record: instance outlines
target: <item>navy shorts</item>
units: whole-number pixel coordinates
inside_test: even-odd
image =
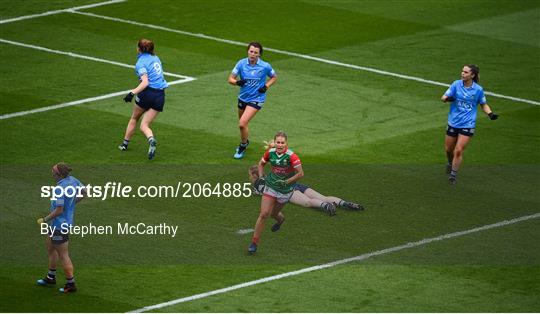
[[[447,127],[446,134],[451,137],[458,137],[458,133],[459,134],[470,137],[474,136],[475,128],[456,128],[449,125]]]
[[[146,89],[139,93],[135,99],[135,102],[138,106],[146,111],[150,109],[153,109],[157,111],[162,112],[164,107],[165,99],[165,94],[164,90],[156,89],[148,87]]]
[[[249,102],[245,102],[239,99],[238,100],[238,108],[241,110],[245,110],[246,106],[249,106],[254,108],[258,110],[261,110],[264,103],[256,102],[255,101]]]
[[[310,188],[309,186],[298,183],[297,182],[294,186],[294,190],[297,190],[303,193],[305,193],[305,191],[309,188]]]
[[[52,244],[54,244],[58,245],[69,241],[69,233],[63,233],[59,230],[55,230],[53,235],[51,236],[51,234],[49,230],[49,235],[51,238]]]

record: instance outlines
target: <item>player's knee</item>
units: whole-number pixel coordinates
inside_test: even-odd
[[[259,216],[262,219],[267,219],[270,215],[270,213],[265,211],[262,211]]]
[[[249,122],[240,120],[238,125],[240,129],[247,129],[248,125],[248,123]]]
[[[71,263],[71,261],[68,253],[66,252],[67,253],[60,254],[59,257],[60,259],[64,264]]]

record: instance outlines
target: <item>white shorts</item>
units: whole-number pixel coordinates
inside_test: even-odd
[[[294,190],[288,193],[283,193],[276,191],[267,185],[264,189],[263,194],[264,195],[275,198],[277,202],[282,204],[287,203],[290,199],[294,191]]]

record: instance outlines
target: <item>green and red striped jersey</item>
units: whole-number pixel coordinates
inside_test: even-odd
[[[271,162],[271,172],[266,177],[266,184],[277,192],[284,193],[290,193],[293,189],[294,183],[290,184],[285,187],[280,187],[275,183],[279,180],[285,180],[295,175],[296,171],[295,168],[301,166],[301,162],[298,156],[291,150],[287,148],[283,154],[278,154],[275,148],[271,148],[266,151],[262,158],[263,163]]]

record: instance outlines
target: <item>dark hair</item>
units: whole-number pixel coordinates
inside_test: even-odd
[[[279,131],[275,134],[274,139],[274,140],[278,137],[284,137],[287,141],[288,139],[288,138],[287,134],[283,131]]]
[[[478,66],[473,64],[468,64],[470,65],[466,65],[471,71],[474,75],[473,80],[474,82],[478,83],[480,78],[479,79],[479,74],[480,70]]]
[[[254,165],[249,168],[249,170],[250,174],[258,178],[259,178],[258,167],[258,165]]]
[[[53,166],[53,170],[55,174],[62,178],[63,178],[67,177],[72,169],[72,168],[65,163],[63,162],[59,162]]]
[[[137,45],[140,51],[140,52],[147,53],[154,55],[154,43],[150,40],[142,38],[142,39],[139,40]]]
[[[250,42],[247,47],[248,52],[249,51],[249,47],[252,46],[258,48],[259,48],[259,54],[262,55],[263,53],[263,49],[262,45],[258,42]]]

